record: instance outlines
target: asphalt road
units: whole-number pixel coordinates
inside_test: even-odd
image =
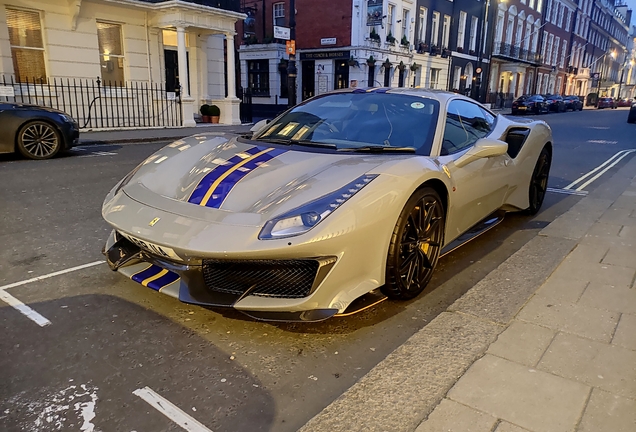
[[[547,195],[542,212],[533,218],[511,213],[501,225],[442,259],[434,277],[425,293],[411,302],[386,302],[356,315],[314,324],[277,324],[257,322],[230,311],[214,311],[186,305],[138,285],[100,264],[8,288],[12,284],[102,260],[100,251],[109,231],[100,214],[101,203],[108,190],[141,160],[162,146],[158,143],[85,147],[52,161],[26,161],[14,156],[0,156],[0,296],[5,291],[40,314],[51,323],[42,327],[5,303],[11,299],[0,297],[0,429],[8,431],[158,431],[185,430],[165,415],[178,416],[194,431],[295,431],[412,335],[537,234],[540,229],[581,199],[560,190],[623,150],[636,149],[636,125],[626,124],[627,110],[587,111],[540,116],[552,126],[555,141],[553,165],[549,185],[557,190]],[[586,187],[582,193],[597,187],[634,155],[629,154]],[[602,168],[570,188],[573,189],[603,172]],[[166,399],[151,404],[157,394]]]

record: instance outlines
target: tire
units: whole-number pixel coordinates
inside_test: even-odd
[[[542,150],[539,156],[532,175],[528,190],[529,206],[525,211],[530,215],[534,215],[538,213],[544,200],[547,189],[547,185],[551,163],[552,154],[550,148],[546,145]]]
[[[56,128],[51,124],[43,121],[31,121],[21,127],[17,135],[17,149],[26,158],[37,160],[42,160],[54,157],[62,149],[62,139],[60,134]]]
[[[414,298],[422,292],[430,280],[437,263],[443,242],[445,223],[445,210],[438,194],[433,188],[423,187],[415,192],[408,200],[397,221],[392,234],[387,257],[386,272],[386,283],[381,289],[384,294],[391,299],[406,300]]]

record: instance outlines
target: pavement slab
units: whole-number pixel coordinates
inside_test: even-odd
[[[412,432],[433,409],[462,374],[485,350],[503,329],[498,325],[461,314],[444,312],[387,357],[346,392],[306,424],[300,431],[305,432],[373,431]]]
[[[636,290],[622,286],[600,285],[591,284],[585,291],[579,302],[580,305],[611,311],[636,315]],[[633,338],[636,340],[636,333]]]
[[[603,214],[599,220],[599,222],[624,226],[626,225],[631,226],[636,226],[636,218],[631,217],[634,211],[627,209],[611,207]]]
[[[514,321],[498,338],[489,348],[487,353],[513,361],[527,366],[534,367],[550,344],[556,333],[556,331],[528,323],[518,321]]]
[[[415,432],[491,432],[498,419],[492,416],[475,410],[466,406],[450,400],[444,399],[429,416],[427,420],[418,427]]]
[[[536,293],[536,295],[560,303],[577,303],[590,282],[579,280],[553,276],[548,279],[544,285],[542,285]],[[578,246],[576,250],[579,250]]]
[[[530,430],[545,432],[571,432],[581,416],[590,391],[588,386],[487,354],[475,363],[449,392],[448,398]]]
[[[575,241],[555,237],[537,236],[525,245],[453,304],[449,310],[465,313],[503,324],[507,324],[518,312],[526,301],[547,278],[575,246]]]
[[[528,430],[512,424],[508,422],[503,421],[502,420],[497,427],[494,432],[530,432]]]
[[[618,395],[631,398],[636,398],[636,352],[623,348],[560,332],[555,338],[536,368],[544,371],[591,386],[600,388]]]
[[[597,198],[587,197],[576,204],[567,212],[557,218],[540,232],[540,235],[560,238],[577,240],[583,237],[593,225],[613,203],[613,200],[604,198]]]
[[[588,403],[581,422],[577,432],[632,432],[636,430],[636,400],[626,398],[595,388]]]
[[[583,262],[576,260],[565,260],[553,274],[554,277],[565,278],[570,278],[576,280],[588,281],[593,283],[610,284],[618,286],[631,286],[636,274],[636,269],[632,268],[600,263],[595,263]]]
[[[612,344],[636,351],[636,315],[622,314],[612,342]]]
[[[619,313],[571,303],[558,303],[540,296],[534,296],[517,316],[519,320],[578,335],[584,337],[608,343],[611,341],[619,319]]]
[[[610,248],[606,256],[603,258],[602,263],[607,264],[619,266],[632,268],[636,268],[636,250],[632,247],[615,246]]]

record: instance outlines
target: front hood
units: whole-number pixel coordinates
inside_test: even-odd
[[[222,212],[259,214],[262,220],[299,206],[338,189],[386,161],[404,156],[365,155],[339,154],[299,150],[288,147],[241,139],[200,135],[177,141],[169,145],[147,159],[124,190],[132,198],[143,203],[177,213],[185,209],[185,214],[202,211],[206,212],[205,218],[209,220],[210,212]],[[182,206],[196,206],[201,209],[186,208]]]

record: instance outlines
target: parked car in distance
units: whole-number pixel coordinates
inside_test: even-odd
[[[636,102],[633,102],[629,111],[627,122],[630,123],[636,123]]]
[[[563,99],[565,103],[565,107],[566,111],[568,110],[577,111],[581,111],[583,108],[583,103],[579,98],[578,96],[567,96],[563,98]]]
[[[52,158],[61,151],[67,150],[76,145],[79,139],[79,125],[71,116],[61,111],[46,107],[14,103],[0,103],[0,141],[0,153],[9,153],[18,152],[27,158],[39,160]]]
[[[608,108],[613,109],[617,108],[616,104],[613,98],[609,97],[600,97],[597,103],[597,108],[599,109]]]
[[[623,99],[625,98],[618,100],[616,104],[619,107],[629,107],[632,105],[633,101],[633,99]]]
[[[514,115],[532,113],[534,114],[547,113],[548,109],[544,98],[540,95],[523,95],[513,102],[512,107],[512,114]]]
[[[558,112],[565,112],[566,108],[565,107],[565,102],[560,95],[544,95],[549,111]]]

